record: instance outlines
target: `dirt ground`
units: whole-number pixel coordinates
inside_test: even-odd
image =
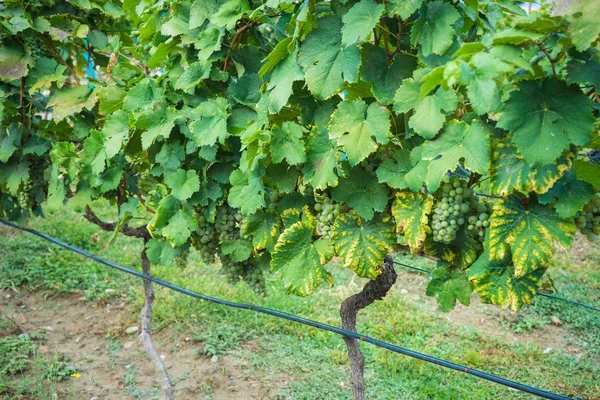
[[[62,384],[82,398],[99,400],[104,399],[114,399],[147,398],[158,393],[154,370],[137,338],[137,333],[127,333],[128,328],[136,327],[138,315],[132,313],[125,302],[119,301],[103,304],[92,304],[75,295],[63,297],[49,297],[40,292],[29,293],[25,292],[0,291],[0,313],[10,316],[18,325],[18,333],[44,331],[48,337],[41,349],[42,352],[58,352],[75,365],[81,377]],[[193,341],[183,333],[169,328],[154,334],[154,340],[163,357],[175,383],[177,398],[182,399],[213,398],[218,400],[259,399],[274,398],[273,388],[269,389],[260,381],[260,372],[254,371],[242,360],[229,356],[209,357],[201,354],[202,343]],[[559,326],[550,326],[542,330],[534,330],[526,334],[516,335],[501,326],[501,319],[514,320],[517,316],[507,311],[481,304],[474,298],[475,303],[469,308],[459,305],[455,311],[446,315],[449,323],[459,326],[475,326],[484,334],[497,337],[500,341],[526,343],[534,342],[543,348],[562,351],[577,356],[582,351],[572,344],[573,337],[564,329]],[[399,280],[400,284],[394,289],[410,299],[429,302],[435,308],[434,299],[423,297],[418,286],[405,280]],[[425,277],[411,274],[410,279],[427,281]]]
[[[560,320],[556,320],[557,325],[549,325],[542,329],[535,329],[521,334],[517,334],[503,327],[501,321],[512,323],[517,322],[520,317],[518,313],[514,313],[496,306],[483,304],[476,295],[472,295],[470,306],[465,306],[457,302],[456,308],[452,312],[442,314],[448,322],[458,327],[473,327],[478,329],[482,334],[497,338],[502,341],[521,344],[534,343],[548,351],[561,350],[567,354],[578,356],[584,352],[572,343],[578,339],[561,326]],[[427,303],[433,310],[437,309],[436,301],[433,297],[425,296],[424,291],[428,281],[428,277],[407,273],[403,271],[399,274],[409,275],[410,278],[399,277],[393,290],[399,291],[403,295],[415,302]],[[421,283],[415,285],[415,280]]]
[[[69,391],[75,390],[78,399],[115,399],[147,398],[158,393],[154,370],[137,338],[137,333],[127,333],[127,329],[137,326],[137,315],[132,315],[124,302],[116,302],[103,305],[93,305],[76,296],[46,298],[43,293],[35,293],[0,291],[0,314],[8,315],[18,324],[17,333],[33,332],[40,330],[46,332],[47,338],[40,352],[58,352],[73,363],[81,376],[61,384],[63,390],[67,391],[66,385],[70,385]],[[269,391],[242,361],[229,356],[212,358],[201,354],[202,344],[194,341],[173,330],[166,329],[157,333],[153,338],[175,383],[177,399],[194,399],[210,397],[220,400],[260,399],[273,397]]]

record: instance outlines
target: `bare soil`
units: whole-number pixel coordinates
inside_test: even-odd
[[[91,304],[75,295],[63,297],[48,297],[41,292],[23,293],[0,291],[0,314],[8,315],[18,324],[17,333],[34,332],[40,330],[46,332],[47,338],[40,352],[57,352],[73,363],[81,376],[61,384],[63,391],[75,391],[78,399],[107,399],[156,398],[159,392],[154,370],[135,332],[127,335],[126,329],[138,325],[138,316],[131,313],[123,301],[100,305]],[[271,398],[271,394],[245,362],[230,356],[212,358],[201,354],[202,344],[191,340],[175,330],[165,329],[152,336],[155,344],[159,350],[175,383],[175,392],[178,399],[213,398],[219,400],[259,399]],[[131,383],[131,376],[135,376],[135,382]]]

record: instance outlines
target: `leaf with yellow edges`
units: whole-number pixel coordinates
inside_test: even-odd
[[[397,193],[391,209],[392,213],[396,222],[397,232],[403,233],[408,240],[408,244],[412,252],[416,252],[422,248],[427,233],[428,217],[432,209],[433,201],[430,197],[422,193],[416,193],[406,190]]]
[[[491,261],[489,251],[485,251],[478,259],[467,271],[468,277],[471,282],[474,286],[483,303],[499,305],[504,307],[508,307],[513,311],[517,311],[525,305],[530,304],[540,286],[542,277],[547,269],[540,268],[519,277],[514,277],[514,267],[512,264],[510,254],[503,259]]]
[[[381,269],[385,255],[392,250],[395,243],[395,237],[394,226],[389,222],[385,221],[379,216],[367,221],[355,214],[340,214],[336,220],[332,232],[332,240],[336,251],[342,260],[345,267],[354,271],[358,276],[373,279],[381,273]]]
[[[520,190],[529,192],[533,191],[540,194],[547,192],[564,173],[571,168],[571,159],[561,156],[553,163],[536,168],[530,167],[517,152],[516,148],[510,142],[510,136],[504,140],[494,142],[493,145],[490,186],[492,194],[497,195],[504,196],[511,193],[515,190]]]
[[[554,252],[554,243],[567,247],[571,245],[574,236],[575,228],[573,220],[563,219],[559,217],[551,206],[541,206],[535,198],[530,199],[526,208],[523,199],[511,194],[508,198],[499,201],[495,206],[490,221],[488,246],[490,254],[490,259],[494,261],[504,259],[510,252],[514,266],[514,277],[519,278],[548,264]]]
[[[290,226],[283,232],[279,238],[272,254],[271,267],[272,271],[280,273],[289,292],[301,296],[306,296],[312,293],[314,289],[320,286],[323,280],[330,286],[333,284],[331,273],[324,269],[321,261],[322,257],[318,249],[313,241],[314,225],[309,222],[303,221],[298,221]]]

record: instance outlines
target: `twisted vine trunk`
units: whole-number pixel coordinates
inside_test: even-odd
[[[349,297],[343,301],[340,309],[340,313],[342,322],[342,328],[356,333],[356,318],[359,311],[373,303],[374,301],[383,299],[395,282],[397,277],[391,256],[386,256],[384,260],[382,273],[376,279],[369,282],[365,285],[362,291]],[[354,400],[364,400],[364,357],[360,349],[357,339],[345,336],[344,339],[346,345],[351,367],[351,385]]]
[[[170,400],[174,399],[171,381],[167,370],[162,359],[151,341],[151,325],[153,301],[155,297],[152,286],[152,282],[148,279],[144,279],[144,305],[141,312],[141,331],[139,338],[152,361],[156,371],[160,378],[160,382],[163,394],[163,400]],[[142,268],[142,272],[150,277],[151,274],[151,265],[146,253],[145,247],[141,254]]]

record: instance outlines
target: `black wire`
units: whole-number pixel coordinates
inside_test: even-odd
[[[583,307],[596,312],[600,312],[600,309],[597,308],[590,305],[565,298],[559,296],[542,293],[538,292],[537,294],[544,297],[569,303],[575,305]],[[397,265],[403,266],[403,267],[421,272],[428,274],[431,274],[431,271],[423,269],[410,265],[395,261],[392,262]]]
[[[0,222],[13,228],[33,234],[59,246],[117,270],[143,279],[147,279],[157,284],[191,297],[234,308],[250,310],[284,319],[338,334],[344,336],[351,337],[400,354],[457,371],[463,372],[498,384],[551,400],[574,400],[571,398],[550,392],[492,374],[418,352],[395,345],[358,333],[302,317],[263,307],[229,301],[201,294],[134,270],[106,260],[58,240],[50,236],[30,228],[25,228],[0,218]]]

